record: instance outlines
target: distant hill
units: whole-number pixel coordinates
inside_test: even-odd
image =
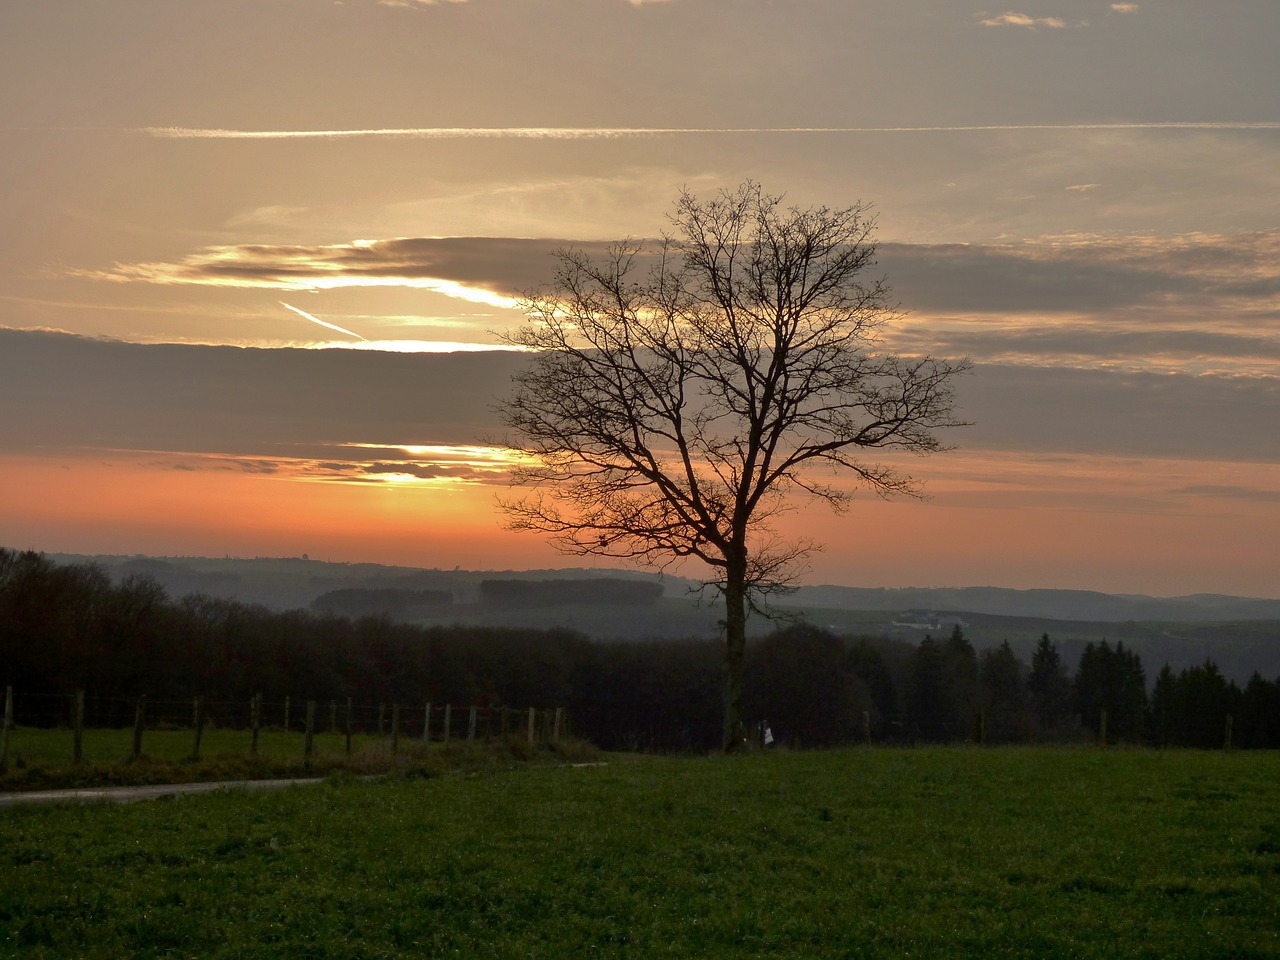
[[[873,589],[827,585],[803,587],[785,602],[796,605],[859,610],[926,610],[1084,621],[1199,621],[1280,619],[1280,601],[1208,594],[1171,598],[1156,598],[1139,595],[1114,595],[1089,591],[1053,589],[1018,590],[992,587]]]
[[[383,615],[395,620],[410,621],[454,602],[452,593],[442,590],[416,590],[390,587],[380,588],[361,588],[357,587],[332,590],[322,594],[311,602],[310,607],[314,611],[339,615],[354,619],[362,617]]]
[[[382,591],[410,591],[421,595],[448,593],[457,605],[475,605],[481,601],[482,584],[487,580],[528,581],[575,580],[602,580],[601,591],[615,590],[620,581],[654,583],[683,595],[688,581],[638,571],[581,569],[526,571],[465,571],[312,560],[308,558],[221,558],[46,554],[59,563],[88,562],[99,564],[116,582],[130,575],[145,575],[156,581],[174,598],[196,593],[260,604],[274,610],[310,608],[320,596],[338,591],[372,591],[376,597]],[[380,595],[395,605],[404,598],[404,593]],[[432,605],[441,598],[434,595],[426,605]],[[355,595],[347,594],[341,602],[351,601]]]
[[[485,580],[625,580],[659,584],[665,597],[683,597],[695,583],[687,579],[633,570],[575,568],[523,571],[468,571],[320,561],[306,558],[216,558],[49,554],[57,562],[93,561],[117,580],[134,573],[154,578],[173,596],[197,593],[236,598],[276,609],[308,608],[319,595],[339,589],[395,589],[449,591],[460,604],[478,603]],[[1077,621],[1153,621],[1196,622],[1280,619],[1280,599],[1261,599],[1209,594],[1167,598],[1057,589],[1010,589],[994,587],[936,588],[871,588],[825,585],[803,587],[778,602],[786,608],[889,612],[930,611]]]
[[[377,614],[424,624],[468,624],[502,627],[566,627],[600,640],[709,637],[718,635],[720,611],[711,594],[698,598],[693,581],[641,571],[584,568],[528,571],[468,571],[317,561],[304,558],[211,558],[48,555],[57,562],[91,561],[101,565],[116,582],[135,574],[152,577],[174,598],[198,592],[278,609],[332,610],[354,616]],[[1059,647],[1065,662],[1074,665],[1087,642],[1121,642],[1141,655],[1150,681],[1166,661],[1176,670],[1213,659],[1227,676],[1243,684],[1255,669],[1271,680],[1280,676],[1280,601],[1204,594],[1170,599],[1072,590],[986,588],[863,588],[828,585],[804,587],[778,601],[778,612],[846,635],[892,637],[915,645],[927,633],[943,637],[957,621],[979,650],[1006,641],[1027,662],[1040,635],[1047,632]],[[771,621],[753,617],[749,629],[757,637],[774,629]]]
[[[543,608],[574,605],[652,606],[662,597],[663,590],[660,584],[631,579],[600,577],[601,578],[545,579],[538,580],[491,578],[480,582],[480,599],[482,604],[506,608]]]

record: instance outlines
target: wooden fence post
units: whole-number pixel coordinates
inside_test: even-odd
[[[330,733],[335,735],[338,733],[337,718],[337,700],[331,700],[330,705]]]
[[[284,729],[286,732],[289,730],[290,722],[291,700],[290,696],[286,696],[284,704]]]
[[[1107,710],[1104,708],[1100,710],[1099,725],[1099,738],[1101,745],[1106,746],[1107,742]]]
[[[478,710],[477,706],[473,704],[470,708],[468,726],[468,741],[475,741],[477,727],[477,720]]]
[[[304,767],[309,768],[313,752],[314,730],[315,724],[316,702],[312,700],[307,702],[305,717],[304,758]]]
[[[10,736],[13,725],[13,686],[7,685],[5,692],[4,709],[2,726],[0,726],[0,773],[6,769],[10,743]]]
[[[528,711],[528,722],[527,739],[530,744],[534,743],[535,739],[535,730],[536,712],[535,708],[530,707]]]
[[[1228,713],[1225,723],[1224,750],[1229,752],[1232,748],[1233,726],[1234,716]]]
[[[391,733],[391,747],[393,755],[398,752],[398,746],[400,722],[400,706],[397,702],[392,705],[392,713],[391,722],[392,726]]]
[[[352,750],[352,697],[347,698],[345,717],[345,754],[350,757]]]
[[[422,738],[424,744],[430,742],[431,707],[431,703],[428,701],[425,706],[424,715],[424,720]]]
[[[450,739],[451,725],[451,704],[447,703],[444,709],[443,743],[447,745]]]
[[[135,709],[135,719],[132,744],[132,758],[136,760],[141,756],[142,739],[145,717],[146,695],[142,694],[137,701]]]
[[[872,741],[871,734],[871,717],[870,712],[864,710],[862,714],[862,731],[864,743],[870,747]]]
[[[553,733],[553,742],[558,743],[561,739],[563,719],[563,707],[557,707],[554,712]]]
[[[76,691],[73,710],[73,756],[72,761],[74,765],[80,764],[82,760],[83,730],[84,720],[84,689]]]
[[[378,708],[377,733],[379,738],[385,737],[385,703],[379,701]]]
[[[261,706],[262,698],[260,692],[251,697],[250,707],[251,727],[251,754],[256,757],[258,752],[261,712]]]
[[[205,718],[204,714],[202,698],[198,696],[193,701],[194,746],[192,758],[199,761],[200,755],[201,743]]]

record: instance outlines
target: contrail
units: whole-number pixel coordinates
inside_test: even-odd
[[[167,139],[344,139],[367,138],[470,139],[620,139],[692,135],[843,134],[932,133],[985,132],[1124,130],[1212,130],[1235,131],[1280,130],[1280,121],[1237,122],[1174,121],[1054,124],[1004,124],[944,126],[669,128],[506,127],[502,128],[461,128],[457,127],[348,129],[344,130],[240,130],[216,128],[146,127],[139,129],[148,136]]]
[[[289,310],[310,321],[333,330],[356,338],[362,341],[368,342],[366,338],[354,332],[329,322],[320,319],[302,310],[282,301],[277,301]]]

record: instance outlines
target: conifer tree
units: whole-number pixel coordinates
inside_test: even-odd
[[[980,708],[983,714],[986,739],[991,742],[1013,742],[1026,739],[1032,726],[1023,666],[1006,640],[998,647],[984,650],[979,660]]]
[[[1074,698],[1070,679],[1055,644],[1051,641],[1048,634],[1044,632],[1033,655],[1027,685],[1032,712],[1042,734],[1052,737],[1062,735],[1075,725]]]

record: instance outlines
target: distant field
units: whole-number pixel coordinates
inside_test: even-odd
[[[0,957],[794,957],[1259,958],[1280,956],[1280,754],[1018,749],[931,748],[854,750],[690,759],[609,757],[606,766],[525,767],[496,773],[365,783],[339,777],[320,786],[268,794],[217,794],[122,806],[16,808],[0,811]]]

